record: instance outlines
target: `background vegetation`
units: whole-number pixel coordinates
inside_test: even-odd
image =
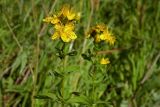
[[[0,107],[56,107],[60,106],[71,107],[86,107],[90,106],[99,107],[160,107],[160,26],[160,0],[1,0],[0,3]],[[78,38],[75,42],[68,45],[70,50],[77,50],[78,54],[76,56],[68,57],[66,63],[67,76],[65,82],[64,92],[68,99],[63,99],[59,90],[60,84],[59,84],[63,77],[56,71],[61,67],[60,60],[56,55],[56,51],[55,47],[60,46],[59,41],[52,41],[50,37],[52,31],[48,25],[42,22],[43,18],[54,13],[65,3],[71,4],[77,11],[81,11],[82,16],[76,30],[77,32]],[[117,39],[116,44],[111,47],[107,47],[106,50],[111,50],[109,55],[111,62],[107,67],[101,67],[105,74],[99,73],[96,74],[95,87],[94,92],[91,87],[92,79],[89,70],[92,65],[89,61],[85,61],[81,56],[82,53],[86,53],[87,49],[91,47],[90,41],[85,39],[84,34],[91,26],[98,23],[106,23],[113,32]]]

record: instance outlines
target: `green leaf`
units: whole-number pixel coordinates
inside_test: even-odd
[[[72,104],[73,103],[78,103],[86,105],[91,105],[91,103],[89,102],[91,102],[87,96],[81,95],[80,96],[76,96],[72,98],[70,98],[67,102]]]
[[[21,64],[20,73],[22,73],[27,63],[27,56],[26,52],[23,52],[22,56],[21,57]]]
[[[54,96],[56,96],[52,93],[41,93],[43,94],[39,94],[35,96],[34,97],[34,98],[39,99],[54,99]]]
[[[17,70],[19,67],[19,73],[22,73],[27,63],[27,53],[25,52],[21,53],[19,53],[19,54],[12,65],[12,67],[11,71],[13,72]]]
[[[102,104],[108,107],[112,107],[112,104],[110,102],[104,101],[97,101],[96,103],[97,107],[99,104]]]
[[[12,65],[12,67],[11,71],[13,72],[14,71],[20,66],[21,62],[21,56],[17,57]]]
[[[30,87],[28,87],[24,85],[12,85],[6,88],[8,89],[4,90],[7,92],[14,92],[22,94],[30,91]]]
[[[60,73],[56,71],[54,71],[53,74],[57,77],[63,77],[65,76]]]
[[[81,66],[75,65],[71,65],[66,67],[66,71],[69,73],[79,71],[80,67]]]

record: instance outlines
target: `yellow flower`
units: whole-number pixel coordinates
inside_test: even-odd
[[[103,58],[100,60],[100,64],[105,65],[105,64],[109,64],[110,63],[109,58]]]
[[[114,44],[116,40],[116,38],[112,35],[106,35],[106,41],[112,45],[114,45]]]
[[[100,24],[96,26],[95,29],[98,33],[101,32],[105,31],[106,30],[106,26],[104,24]]]
[[[47,17],[44,19],[42,20],[45,22],[49,23],[56,24],[60,22],[59,18],[55,15],[52,17]]]
[[[108,36],[104,33],[103,33],[99,34],[100,41],[101,40],[106,40],[106,36]]]
[[[93,37],[95,42],[97,43],[101,41],[105,41],[112,45],[115,43],[116,39],[104,24],[99,24],[101,25],[98,25],[92,28],[89,32],[89,34],[87,34],[89,38],[91,35]]]
[[[59,20],[58,16],[54,15],[52,20],[51,21],[52,24],[56,24],[60,22],[60,18]]]
[[[54,15],[51,17],[47,17],[44,19],[42,20],[45,22],[53,24],[54,26],[55,31],[53,35],[52,34],[52,39],[54,40],[58,38],[61,38],[63,42],[70,42],[72,40],[76,39],[77,37],[74,31],[74,22],[79,19],[80,19],[80,13],[76,13],[69,5],[64,5],[61,9],[61,10],[58,14]]]
[[[66,25],[62,25],[58,24],[55,25],[55,32],[52,37],[52,40],[54,40],[60,37],[61,38],[63,42],[70,42],[72,40],[76,39],[77,37],[74,31],[73,32],[74,28],[74,24],[72,23],[67,23]]]
[[[112,45],[114,44],[116,39],[112,34],[113,33],[111,33],[107,30],[105,31],[101,34],[100,35],[100,39],[103,40],[104,40]]]
[[[74,11],[72,7],[71,9],[69,5],[64,5],[61,10],[60,15],[62,14],[65,18],[66,16],[68,20],[75,20],[73,19],[78,20],[80,19],[80,13],[75,14],[77,13],[75,12]]]

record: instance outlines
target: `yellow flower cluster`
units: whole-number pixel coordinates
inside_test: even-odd
[[[74,31],[75,26],[75,22],[80,19],[80,13],[76,13],[69,5],[64,5],[61,9],[59,13],[56,15],[51,16],[53,17],[47,17],[44,19],[42,20],[45,22],[53,24],[54,26],[55,31],[53,35],[52,36],[52,40],[54,40],[58,38],[61,38],[63,42],[70,42],[72,40],[76,39],[77,37]]]
[[[103,58],[100,60],[100,64],[105,65],[110,63],[109,58]]]
[[[95,42],[98,43],[101,41],[105,41],[112,45],[114,44],[116,39],[113,35],[104,24],[100,24],[102,25],[98,25],[92,28],[89,33],[88,37],[91,37],[89,36],[93,37]]]

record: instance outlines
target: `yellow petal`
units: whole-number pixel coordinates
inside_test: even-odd
[[[100,62],[100,64],[106,65],[104,64],[109,64],[110,62],[108,58],[102,58]]]
[[[43,19],[43,21],[48,23],[52,21],[53,19],[53,17],[45,17],[47,18]]]
[[[66,4],[66,5],[63,6],[60,13],[66,17],[67,17],[67,14],[68,16],[70,6]]]
[[[61,35],[61,39],[65,42],[70,42],[71,40],[68,36],[67,38],[67,34],[62,32]]]
[[[64,31],[66,32],[70,31],[69,32],[74,30],[74,24],[72,23],[67,23],[64,28]]]
[[[73,32],[69,32],[68,35],[69,33],[69,38],[74,40],[75,39],[77,38],[76,34]]]
[[[67,16],[68,20],[73,20],[75,18],[76,14],[75,13],[70,11],[71,12],[68,12]]]
[[[101,40],[99,35],[95,35],[94,40],[96,43],[100,42]]]
[[[106,34],[102,33],[101,35],[100,33],[100,39],[102,40],[106,40]]]
[[[106,41],[112,45],[114,45],[114,44],[116,40],[116,38],[115,37],[111,35],[107,35],[106,40]]]
[[[59,38],[59,32],[55,32],[52,36],[52,40],[54,40],[58,38]]]
[[[69,23],[65,25],[64,30],[64,31],[69,38],[72,39],[76,39],[77,37],[75,33],[73,32],[74,28],[74,24],[73,23]]]
[[[59,24],[55,24],[54,28],[59,31],[63,29],[64,27],[64,26]]]
[[[64,5],[61,10],[61,12],[60,12],[63,16],[68,18],[68,20],[72,20],[75,19],[76,15],[76,13],[72,10],[74,9],[71,9],[69,5]]]
[[[103,31],[107,29],[105,25],[106,24],[100,24],[95,27],[101,31]]]
[[[51,21],[52,24],[56,24],[60,22],[59,18],[55,15],[54,15],[52,20]]]

